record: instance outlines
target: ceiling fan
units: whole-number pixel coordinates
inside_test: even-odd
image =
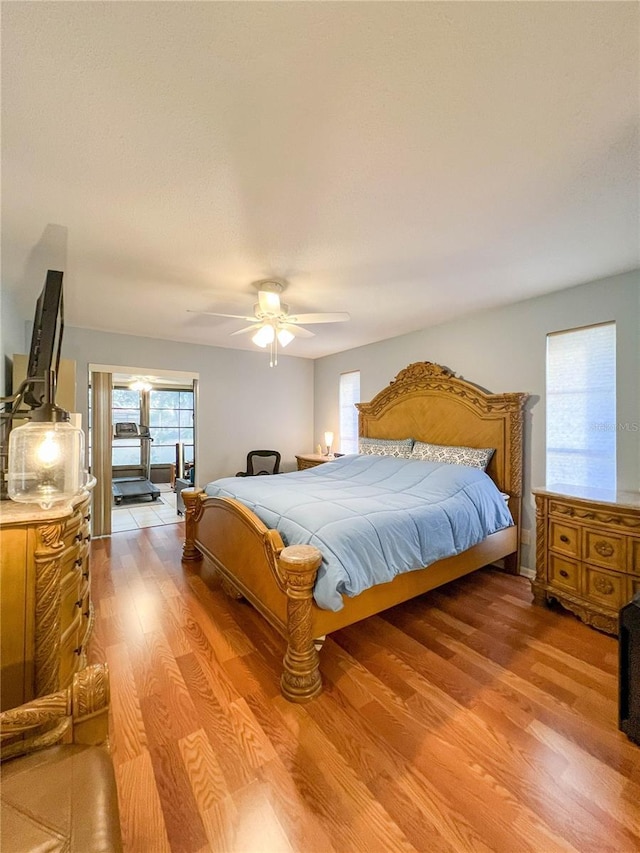
[[[233,336],[254,332],[252,340],[257,346],[270,348],[270,366],[276,366],[278,345],[284,349],[295,337],[306,338],[314,336],[313,332],[300,325],[341,322],[348,321],[351,316],[345,312],[290,314],[288,305],[280,301],[280,293],[286,288],[282,282],[270,279],[266,279],[254,283],[258,291],[258,302],[253,306],[254,317],[207,311],[188,310],[193,313],[243,320],[252,323],[230,334]]]

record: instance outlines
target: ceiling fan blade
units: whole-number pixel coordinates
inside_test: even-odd
[[[255,323],[232,333],[230,336],[245,334],[258,329],[263,325],[260,323]]]
[[[342,322],[350,320],[350,315],[345,312],[335,312],[333,313],[320,313],[298,314],[287,317],[288,322],[295,323],[309,324],[320,323],[327,323]]]
[[[316,335],[309,330],[303,328],[289,323],[284,323],[278,327],[291,333],[296,337],[304,338],[308,338]]]
[[[237,319],[241,319],[250,322],[255,320],[255,317],[249,317],[241,315],[235,315],[216,312],[193,310],[195,309],[186,309],[188,313],[191,313],[205,315],[221,317]]]

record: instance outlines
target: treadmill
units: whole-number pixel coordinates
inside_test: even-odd
[[[126,499],[138,499],[149,495],[154,502],[160,497],[160,491],[151,481],[151,474],[150,451],[143,455],[146,457],[146,470],[143,476],[115,478],[112,481],[112,491],[115,503],[118,507]],[[114,425],[113,441],[136,438],[143,442],[149,442],[153,441],[149,433],[149,427],[130,422],[121,422]]]

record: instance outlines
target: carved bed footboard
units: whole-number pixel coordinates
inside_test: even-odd
[[[185,504],[185,542],[182,559],[188,562],[200,561],[204,554],[212,561],[221,576],[223,587],[230,594],[247,599],[287,640],[281,687],[284,697],[294,702],[308,701],[320,692],[322,687],[319,671],[319,658],[313,635],[313,589],[322,557],[317,548],[307,545],[285,547],[277,531],[268,529],[247,507],[232,499],[207,497],[203,491],[185,489],[182,493]]]

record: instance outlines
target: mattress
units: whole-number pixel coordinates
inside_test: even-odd
[[[489,535],[513,524],[506,501],[489,476],[479,469],[464,466],[379,456],[346,456],[313,468],[275,476],[219,479],[205,487],[207,495],[235,498],[253,511],[268,527],[278,529],[286,545],[309,544],[318,547],[323,557],[314,590],[315,601],[320,607],[336,611],[343,608],[342,595],[353,596],[374,585],[391,581],[397,574],[426,567],[437,561],[462,552],[479,543]]]

